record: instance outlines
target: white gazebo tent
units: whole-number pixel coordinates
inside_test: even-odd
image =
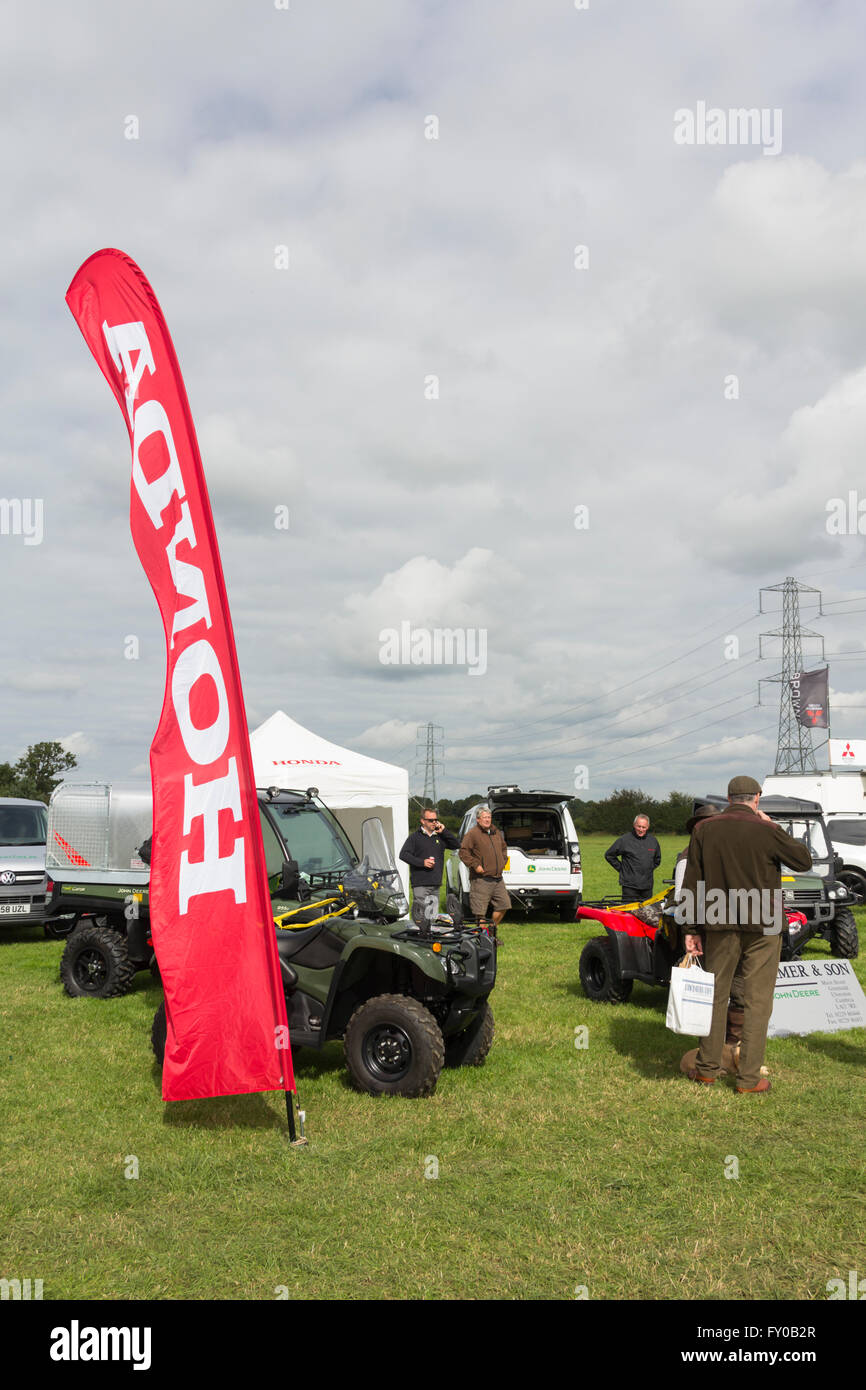
[[[302,726],[280,710],[250,734],[250,740],[256,786],[263,789],[272,786],[301,790],[316,786],[322,800],[336,815],[360,856],[363,821],[375,815],[380,818],[396,858],[408,834],[408,772],[404,769],[369,757],[332,743]],[[397,861],[408,897],[408,865]]]

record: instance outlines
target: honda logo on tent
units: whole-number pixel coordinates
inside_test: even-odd
[[[274,766],[339,766],[341,765],[337,760],[288,758],[290,759],[273,759]]]

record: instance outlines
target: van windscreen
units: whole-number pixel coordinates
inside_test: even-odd
[[[43,807],[33,806],[0,806],[0,845],[37,845],[46,843],[46,815]]]

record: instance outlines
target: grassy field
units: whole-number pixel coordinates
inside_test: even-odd
[[[418,1101],[364,1097],[349,1088],[339,1044],[295,1058],[300,1095],[308,1117],[309,1148],[288,1150],[282,1096],[252,1096],[164,1106],[149,1043],[149,1025],[162,993],[143,972],[130,996],[114,1001],[68,1000],[57,976],[61,947],[31,927],[0,931],[0,1018],[2,1022],[2,1276],[41,1278],[48,1298],[361,1298],[573,1299],[582,1287],[590,1298],[827,1299],[826,1281],[866,1267],[863,1154],[865,1031],[772,1041],[767,1052],[775,1089],[769,1097],[738,1097],[728,1085],[694,1087],[676,1069],[688,1041],[664,1029],[665,992],[636,984],[630,1003],[614,1007],[589,1003],[578,984],[578,954],[595,928],[513,916],[506,926],[495,993],[496,1041],[484,1068],[444,1073],[434,1098]],[[601,859],[609,837],[583,837],[587,897],[615,891],[615,878]],[[664,877],[682,841],[663,843]],[[588,1047],[574,1046],[578,1026],[588,1028]]]

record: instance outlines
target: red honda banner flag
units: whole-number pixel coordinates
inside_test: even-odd
[[[168,1023],[162,1098],[176,1100],[276,1089],[295,1090],[290,1048],[242,690],[218,546],[193,423],[174,348],[154,292],[138,266],[122,252],[110,249],[97,252],[81,265],[67,292],[66,301],[124,414],[132,443],[130,524],[135,547],[156,596],[165,630],[167,659],[165,696],[150,754],[154,819],[149,898],[152,936],[164,988]]]

